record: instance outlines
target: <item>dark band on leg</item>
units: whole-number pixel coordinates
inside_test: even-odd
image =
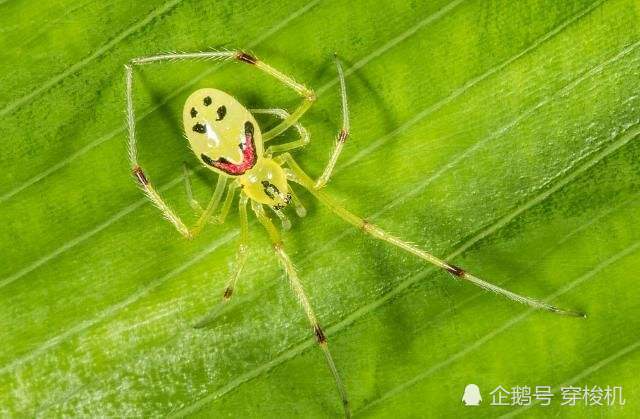
[[[233,288],[229,287],[227,287],[224,292],[223,298],[226,300],[230,299],[233,293]]]
[[[457,277],[461,277],[465,275],[465,271],[461,268],[458,267],[454,265],[448,264],[446,270],[453,275]]]
[[[318,344],[323,344],[327,342],[326,336],[320,326],[316,324],[314,327],[314,333]]]
[[[344,143],[346,140],[349,134],[347,130],[342,129],[339,134],[338,139],[338,141]]]
[[[133,173],[134,175],[137,179],[139,183],[145,186],[149,184],[149,183],[143,171],[139,166],[135,166],[133,169]]]
[[[240,52],[236,55],[236,59],[238,60],[246,63],[255,65],[257,62],[257,58],[251,55],[244,52]]]

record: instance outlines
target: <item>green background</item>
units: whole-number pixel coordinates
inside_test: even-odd
[[[640,286],[640,233],[638,193],[640,181],[640,3],[635,0],[583,1],[269,1],[219,1],[117,2],[0,0],[0,415],[5,416],[142,416],[321,417],[342,415],[329,371],[256,220],[251,221],[251,256],[235,297],[204,330],[191,328],[218,304],[233,258],[238,230],[235,212],[224,226],[209,226],[199,239],[187,243],[143,197],[130,175],[126,154],[123,64],[132,57],[160,52],[244,48],[317,90],[320,99],[302,121],[312,134],[312,144],[295,155],[310,174],[320,174],[340,125],[338,87],[330,53],[337,51],[345,61],[353,131],[327,192],[351,209],[397,235],[515,291],[589,313],[587,321],[539,313],[462,283],[400,251],[359,234],[301,191],[310,213],[285,234],[285,241],[328,336],[333,354],[346,383],[356,416],[393,417],[492,417],[500,415],[583,417],[640,417]],[[248,66],[197,62],[155,65],[135,70],[141,162],[178,212],[193,221],[181,182],[181,162],[199,166],[182,139],[180,118],[183,101],[196,87],[221,87],[251,107],[294,107],[299,98]],[[560,407],[560,385],[623,386],[626,406]],[[497,386],[554,386],[557,398],[549,407],[491,407],[489,392]],[[460,399],[467,383],[479,384],[485,400],[480,408],[463,407]],[[202,202],[209,195],[214,176],[199,170],[194,189]]]

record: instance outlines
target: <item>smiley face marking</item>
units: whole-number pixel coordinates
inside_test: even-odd
[[[240,176],[254,167],[257,161],[258,157],[256,150],[254,139],[254,127],[252,123],[248,121],[244,123],[244,135],[239,145],[238,146],[242,154],[242,161],[239,163],[234,163],[230,161],[225,157],[221,157],[215,160],[203,153],[200,157],[204,163],[210,166],[222,171],[231,176]]]

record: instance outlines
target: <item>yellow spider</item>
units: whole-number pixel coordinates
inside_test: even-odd
[[[292,202],[298,215],[302,217],[307,213],[290,186],[289,180],[306,189],[340,218],[373,237],[398,247],[448,272],[455,277],[468,281],[484,289],[529,306],[565,315],[585,317],[584,313],[559,308],[545,302],[519,295],[487,282],[392,235],[347,210],[337,203],[322,190],[328,181],[349,133],[349,121],[345,80],[340,60],[335,59],[339,78],[343,121],[331,156],[321,176],[315,181],[301,169],[288,151],[306,145],[310,136],[298,121],[317,98],[313,91],[255,57],[242,51],[212,51],[208,52],[164,54],[133,59],[125,65],[129,154],[133,173],[147,196],[182,235],[189,239],[197,235],[216,212],[226,188],[227,193],[218,217],[219,221],[223,222],[233,202],[236,189],[240,188],[239,208],[240,218],[240,242],[237,253],[238,263],[224,291],[223,301],[227,301],[231,296],[246,260],[247,248],[249,244],[247,206],[249,199],[254,213],[267,232],[293,290],[308,318],[319,346],[323,352],[341,398],[346,418],[351,416],[347,393],[327,345],[327,339],[318,321],[292,262],[285,251],[279,231],[265,212],[265,204],[282,220],[284,229],[291,226],[282,210]],[[188,228],[178,215],[167,205],[138,163],[132,90],[133,80],[133,66],[168,61],[191,59],[230,60],[247,64],[268,74],[303,97],[303,101],[291,115],[282,109],[248,109],[225,91],[208,88],[195,91],[186,101],[183,112],[184,132],[197,159],[205,166],[219,175],[216,187],[210,201],[193,227]],[[264,144],[281,134],[290,127],[296,127],[301,137],[297,140],[264,149]],[[253,115],[259,113],[273,114],[282,119],[278,125],[263,134]],[[188,196],[193,207],[198,206],[193,196],[186,176]]]

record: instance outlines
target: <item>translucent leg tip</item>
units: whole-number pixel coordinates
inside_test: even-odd
[[[559,314],[565,315],[568,316],[581,318],[586,319],[588,315],[584,312],[571,310],[567,310],[556,308],[555,307],[553,311]]]

